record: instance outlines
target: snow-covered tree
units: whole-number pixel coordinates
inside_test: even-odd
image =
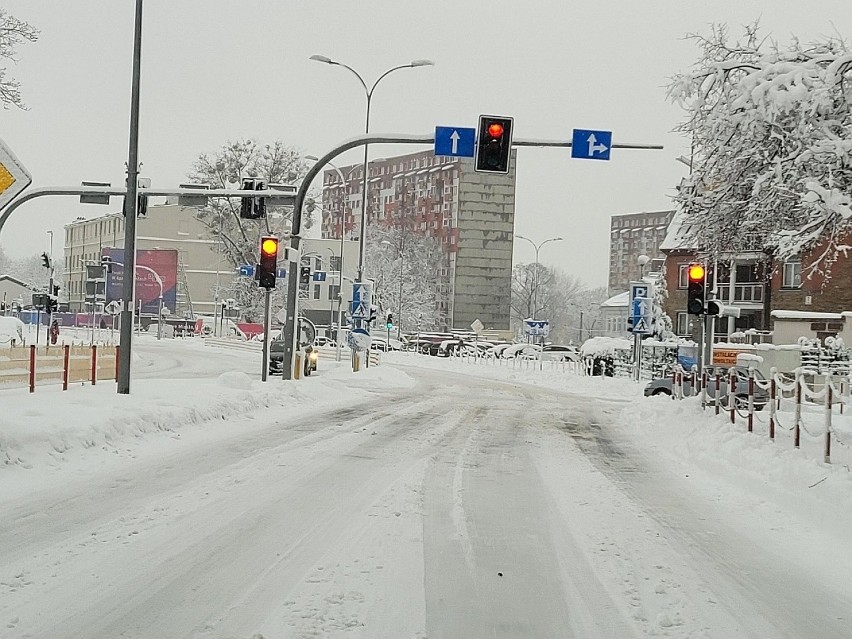
[[[39,31],[31,25],[10,15],[6,10],[0,8],[0,58],[16,63],[17,46],[25,42],[33,42],[38,39]],[[6,109],[13,105],[24,110],[25,106],[20,92],[20,83],[8,74],[5,64],[0,68],[0,101]]]
[[[438,273],[444,258],[440,243],[434,239],[407,227],[387,227],[374,225],[368,228],[365,246],[366,277],[374,282],[374,302],[379,308],[379,320],[383,320],[388,312],[394,315],[394,323],[402,326],[404,331],[409,332],[417,330],[437,330],[447,323],[447,318],[437,305],[442,300],[441,279]]]
[[[653,337],[659,340],[663,341],[671,339],[675,337],[672,321],[670,317],[664,310],[668,294],[664,272],[659,277],[655,278],[654,285],[654,291],[652,309],[652,315]]]
[[[549,320],[551,328],[551,342],[558,337],[567,336],[566,328],[573,324],[572,316],[576,315],[575,304],[579,295],[584,289],[583,284],[576,278],[557,269],[553,269],[540,264],[515,264],[512,275],[511,310],[511,326],[517,332],[522,332],[523,320],[530,318],[545,319]]]
[[[299,151],[277,140],[270,144],[262,144],[252,138],[228,142],[213,153],[201,153],[186,176],[194,183],[206,184],[217,189],[227,188],[240,189],[243,177],[255,177],[263,180],[268,184],[292,184],[297,182],[307,173],[307,166]],[[240,219],[240,199],[211,198],[208,206],[198,211],[197,218],[208,227],[210,237],[220,241],[222,254],[234,269],[243,264],[256,264],[259,257],[259,238],[268,233],[285,238],[291,229],[292,207],[267,206],[267,218],[258,220]],[[235,299],[248,319],[262,318],[263,296],[253,279],[241,279],[234,281],[227,293],[220,292],[220,297],[230,297]],[[284,288],[283,283],[273,293],[273,308],[283,305]],[[309,214],[303,214],[303,228],[309,228],[311,222]]]
[[[843,41],[830,37],[807,45],[794,38],[787,46],[760,36],[757,24],[746,27],[743,38],[732,41],[725,26],[714,26],[708,36],[688,35],[700,48],[700,57],[691,71],[676,75],[668,87],[669,98],[686,109],[686,119],[676,128],[692,140],[692,172],[676,196],[690,234],[702,251],[711,256],[743,250],[765,250],[782,259],[816,248],[813,269],[829,269],[852,227],[852,115],[849,102],[852,95],[852,53]]]

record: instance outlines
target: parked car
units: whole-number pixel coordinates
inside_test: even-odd
[[[504,359],[510,359],[514,358],[521,359],[537,359],[541,351],[541,346],[527,343],[520,344],[514,344],[503,350],[500,356]]]
[[[710,401],[714,401],[716,396],[715,376],[718,370],[720,374],[720,394],[725,404],[728,391],[728,384],[731,369],[736,375],[735,392],[735,403],[740,409],[748,404],[749,368],[736,366],[730,368],[709,366],[704,368],[708,373],[707,396]],[[651,380],[644,389],[644,396],[672,395],[673,389],[672,376]],[[761,410],[769,402],[769,393],[767,389],[759,387],[756,383],[754,390],[754,405],[756,410]],[[691,376],[685,375],[682,386],[683,394],[687,396],[698,393],[697,389],[693,389]],[[754,369],[754,378],[759,381],[765,381],[761,371]]]
[[[19,319],[14,317],[0,317],[0,347],[15,346],[21,346],[25,344],[24,335],[23,336],[25,324]]]
[[[580,357],[578,349],[572,346],[553,344],[548,344],[542,347],[541,356],[541,361],[559,361],[563,362],[570,361],[576,362],[580,361]]]

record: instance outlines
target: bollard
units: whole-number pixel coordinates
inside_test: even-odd
[[[120,345],[116,345],[114,350],[115,362],[115,374],[114,378],[117,384],[118,383],[119,375],[119,365],[120,349]]]
[[[732,368],[729,375],[728,398],[729,402],[730,418],[731,423],[735,424],[736,400],[735,392],[736,388],[736,376]]]
[[[720,414],[721,402],[721,374],[717,369],[715,377],[715,414],[718,415]]]
[[[775,435],[775,424],[776,402],[777,387],[776,386],[776,371],[773,367],[772,372],[772,377],[770,381],[770,400],[769,435],[770,439],[774,441]]]
[[[302,366],[302,359],[301,352],[297,351],[294,355],[294,368],[292,377],[295,381],[301,378]],[[358,361],[356,357],[356,362]],[[356,368],[357,371],[357,365]]]
[[[824,459],[824,463],[829,464],[831,463],[831,437],[832,415],[832,397],[831,374],[827,374],[826,379],[825,412],[825,436]]]
[[[749,369],[748,392],[748,432],[753,432],[754,404],[754,369],[750,365]]]
[[[91,384],[94,385],[96,384],[97,374],[97,345],[93,344],[91,347]]]
[[[70,346],[66,344],[63,348],[64,352],[63,359],[63,390],[66,391],[68,390],[69,375],[70,359]]]
[[[795,425],[794,440],[794,448],[800,448],[800,432],[801,410],[802,390],[801,388],[802,380],[800,372],[796,372],[796,400],[794,418]]]
[[[36,346],[31,344],[30,349],[30,359],[29,382],[29,392],[33,394],[35,390],[36,372]]]

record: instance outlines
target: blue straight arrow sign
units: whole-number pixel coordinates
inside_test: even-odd
[[[435,144],[434,155],[457,157],[473,157],[475,149],[475,140],[476,132],[475,128],[447,127],[437,126],[435,129]]]

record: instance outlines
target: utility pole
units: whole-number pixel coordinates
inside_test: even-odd
[[[143,0],[136,0],[135,15],[133,62],[131,96],[130,127],[127,172],[127,188],[124,203],[125,230],[124,247],[123,307],[121,312],[119,348],[118,394],[129,394],[130,388],[131,353],[133,332],[136,234],[136,212],[137,204],[139,121],[142,27],[142,10]]]

